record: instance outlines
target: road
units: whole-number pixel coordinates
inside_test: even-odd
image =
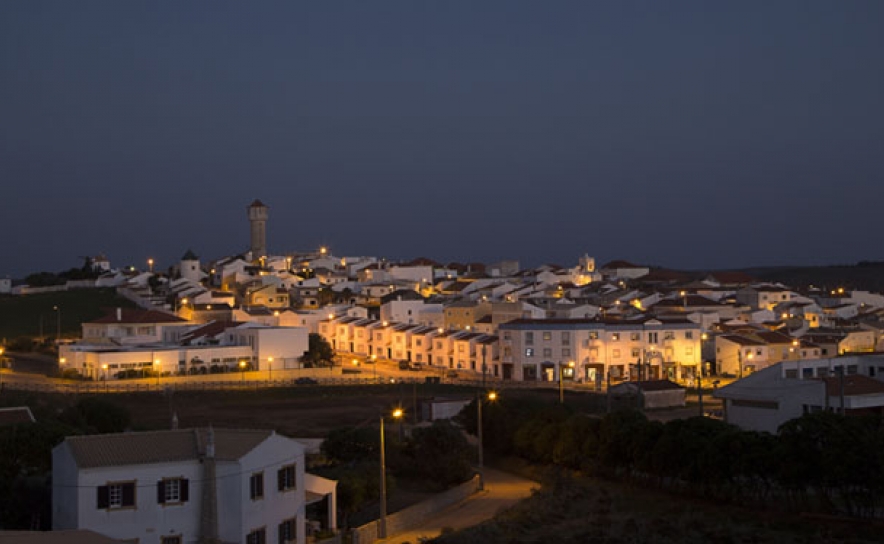
[[[538,487],[538,483],[513,474],[485,467],[485,489],[427,519],[419,526],[411,530],[377,541],[391,544],[418,543],[423,538],[434,538],[440,535],[444,527],[457,530],[476,525],[494,517],[498,512],[515,504],[531,495],[531,490]]]

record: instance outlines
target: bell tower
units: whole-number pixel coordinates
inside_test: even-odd
[[[266,224],[268,217],[268,207],[259,200],[256,199],[247,209],[250,223],[250,248],[252,260],[256,260],[267,255],[266,233]]]

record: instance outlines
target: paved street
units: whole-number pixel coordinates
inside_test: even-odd
[[[442,528],[448,527],[456,530],[476,525],[493,517],[498,512],[529,496],[533,488],[540,485],[536,482],[502,471],[486,468],[486,482],[485,489],[429,518],[421,525],[407,532],[391,536],[386,539],[377,541],[393,544],[409,543],[416,544],[423,538],[433,538],[441,534]]]

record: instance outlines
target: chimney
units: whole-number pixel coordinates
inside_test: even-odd
[[[200,516],[200,534],[199,543],[204,544],[215,544],[219,543],[218,532],[217,488],[214,431],[210,425],[207,431],[206,451],[203,463],[202,502]]]
[[[121,307],[117,307],[116,310],[116,317],[118,322],[122,321],[122,309]]]

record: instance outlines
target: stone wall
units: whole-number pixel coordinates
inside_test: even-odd
[[[395,513],[387,516],[387,535],[391,536],[408,530],[418,525],[432,515],[468,497],[477,491],[479,487],[479,476],[475,475],[470,480],[457,486]],[[379,522],[377,520],[351,530],[353,544],[371,544],[377,540]]]

